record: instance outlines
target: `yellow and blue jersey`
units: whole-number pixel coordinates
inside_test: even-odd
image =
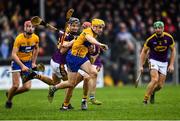
[[[89,46],[92,44],[86,40],[85,36],[88,35],[92,36],[92,37],[96,38],[97,35],[93,32],[91,28],[87,28],[88,29],[84,29],[82,32],[74,42],[72,48],[68,53],[66,57],[67,65],[67,66],[69,69],[69,71],[74,72],[78,72],[78,71],[83,63],[84,63],[89,60],[87,56],[88,50],[88,46]]]
[[[36,34],[32,34],[32,37],[28,38],[25,37],[23,33],[19,34],[16,38],[13,46],[13,48],[18,48],[19,52],[18,50],[17,55],[21,61],[25,62],[30,61],[32,60],[32,56],[33,50],[37,45],[38,47],[39,42],[39,38]]]
[[[86,28],[88,29],[84,29],[82,32],[74,42],[71,50],[72,55],[81,57],[85,57],[87,55],[88,51],[88,47],[91,43],[88,42],[85,37],[87,35],[89,35],[95,38],[98,36],[93,32],[94,31],[90,28]]]

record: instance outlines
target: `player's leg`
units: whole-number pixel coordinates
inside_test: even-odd
[[[103,103],[95,98],[96,88],[96,81],[94,81],[90,80],[88,86],[89,84],[89,100],[90,98],[89,102],[92,104],[96,105],[100,105]]]
[[[58,83],[56,82],[60,82],[60,80],[57,76],[57,79],[54,75],[59,72],[55,72],[59,69],[58,66],[59,68],[59,64],[55,63],[52,59],[50,63],[53,71],[52,74],[53,74],[52,79],[47,76],[39,74],[37,74],[33,77],[40,80],[45,83],[49,85],[54,85]]]
[[[153,92],[150,97],[150,102],[152,105],[155,101],[155,92],[159,91],[163,86],[166,79],[167,69],[168,63],[166,62],[158,62],[159,72],[159,77],[157,85],[155,87]]]
[[[73,86],[74,87],[68,88],[67,88],[65,96],[64,102],[61,108],[59,109],[62,110],[73,109],[73,108],[70,103],[70,100],[72,96],[74,88],[82,81],[84,77],[79,73],[79,70],[78,73],[76,75],[77,79],[76,77],[76,81]],[[83,96],[82,101],[83,103],[86,99],[87,100],[88,91],[87,87],[83,92]],[[87,109],[87,105],[86,104],[88,103],[84,103],[84,105],[80,107],[83,107],[84,110]],[[87,80],[89,76],[86,74],[86,78],[84,80],[86,81]],[[68,76],[69,74],[70,73],[72,72],[68,72]]]
[[[144,101],[142,101],[146,104],[148,103],[146,102],[150,99],[149,98],[153,92],[155,88],[155,87],[158,83],[159,77],[158,71],[154,69],[153,68],[150,72],[151,80],[147,87],[147,89],[144,97]]]
[[[54,70],[53,77],[54,78],[53,81],[55,78],[54,84],[55,84],[57,85],[51,86],[49,87],[48,98],[49,102],[52,102],[54,95],[55,92],[59,89],[69,88],[73,88],[74,86],[71,82],[67,80],[67,74],[66,69],[67,71],[66,66],[67,65],[62,65],[66,67],[62,68],[57,68],[59,69],[55,71]],[[58,81],[61,80],[62,78],[63,82]],[[55,83],[60,82],[58,84]],[[55,70],[55,68],[53,69]]]
[[[30,72],[22,73],[21,74],[21,78],[22,76],[23,83],[25,83],[32,79],[37,79],[49,85],[53,85],[54,84],[52,79],[47,76],[41,74],[37,74],[36,72],[31,69],[28,71]],[[31,68],[32,67],[27,66],[30,68]]]
[[[61,82],[61,78],[54,73],[52,73],[52,78],[54,85],[56,85]]]
[[[48,101],[51,103],[53,100],[55,92],[60,89],[71,88],[75,87],[73,85],[73,84],[68,81],[64,81],[56,85],[52,86],[49,87],[48,96]]]
[[[92,76],[94,74],[92,70],[91,72],[91,69],[88,69],[90,68],[85,66],[91,66],[91,64],[87,57],[81,58],[78,57],[71,54],[72,53],[67,53],[69,54],[66,57],[66,59],[69,71],[68,72],[68,81],[74,85],[75,85],[78,80],[78,70],[81,68],[83,68],[85,72],[91,73]],[[61,109],[61,110],[63,109],[67,110],[68,108],[69,103],[70,105],[70,99],[72,95],[73,91],[72,91],[74,87],[72,88],[68,88],[67,91],[65,98],[64,103]]]
[[[34,79],[37,79],[49,85],[54,85],[54,84],[53,80],[49,77],[41,74],[37,74],[35,77],[34,75]]]
[[[89,76],[84,76],[83,79],[84,80],[83,85],[83,98],[87,99],[88,97],[89,83],[88,85],[90,78]]]
[[[66,95],[64,101],[65,99],[66,103],[69,98],[69,103],[67,107],[69,108],[67,109],[73,109],[75,108],[71,106],[73,105],[70,104],[70,99],[71,99],[74,88],[83,80],[87,81],[89,76],[86,74],[85,78],[81,75],[84,75],[85,72],[84,72],[81,70],[83,73],[83,74],[81,73],[80,75],[79,69],[77,75],[77,80],[74,86],[70,88],[69,87],[66,91]],[[89,89],[84,86],[85,89],[83,91],[83,96],[82,101],[87,100],[88,90]],[[82,106],[84,110],[87,109],[87,105],[85,104],[86,105],[81,105],[81,108]],[[63,110],[64,110],[66,109],[62,107],[65,105],[64,103],[60,109]],[[87,86],[88,88],[88,85]]]
[[[90,76],[85,72],[83,70],[79,69],[78,72],[78,80],[76,84],[77,85],[78,84],[83,80],[84,80],[83,85],[83,95],[81,103],[81,109],[83,110],[87,110],[87,105],[88,91],[88,81],[90,80]]]
[[[90,77],[90,81],[91,80],[95,82],[96,82],[97,78],[97,71],[90,62],[89,60],[87,61],[83,64],[81,65],[81,69],[85,71]]]
[[[97,71],[90,62],[91,61],[86,61],[82,66],[81,64],[81,69],[85,71],[85,73],[86,71],[90,78],[89,79],[89,81],[91,81],[96,82],[97,78]],[[87,108],[87,100],[84,100],[83,104],[84,102],[84,106],[85,104]],[[87,109],[86,107],[85,111]],[[82,109],[84,110],[83,107]]]
[[[51,67],[53,72],[52,73],[53,84],[54,83],[53,85],[55,86],[51,86],[49,87],[48,98],[49,102],[52,102],[54,95],[54,94],[58,89],[62,89],[67,88],[72,86],[67,80],[67,78],[65,81],[65,77],[64,79],[62,73],[67,77],[67,69],[66,65],[63,64],[61,65],[57,63],[55,63],[51,58],[51,63],[50,61]],[[64,82],[61,82],[62,79]],[[62,69],[64,70],[61,70]]]
[[[155,100],[155,93],[158,91],[162,88],[164,84],[166,79],[166,75],[160,73],[159,75],[159,79],[158,83],[155,88],[151,96],[150,97],[150,103],[153,104],[154,104]]]
[[[55,62],[51,59],[50,63],[52,70],[52,78],[54,85],[55,85],[61,82],[62,74],[61,76],[60,69],[60,65],[59,64]]]
[[[24,92],[29,91],[31,87],[31,81],[29,81],[25,83],[24,82],[22,86],[18,88],[14,94],[15,95],[20,94]]]
[[[65,96],[64,102],[61,108],[59,109],[62,110],[68,110],[68,107],[70,103],[70,100],[72,96],[74,87],[77,81],[77,72],[68,72],[68,81],[74,86],[70,88],[67,88]]]
[[[86,97],[87,99],[87,95],[89,91],[89,99],[91,100],[89,100],[91,104],[100,105],[103,103],[95,99],[96,85],[96,81],[91,81],[93,80],[89,78],[91,77],[85,72],[80,69],[78,72],[83,76],[85,81],[84,80],[83,87],[83,97]],[[100,67],[98,70],[94,64],[93,66],[95,69],[100,71]]]
[[[20,82],[20,73],[18,72],[14,72],[16,73],[12,73],[12,79],[13,83],[12,81],[12,87],[8,90],[6,94],[7,98],[6,104],[5,105],[6,108],[11,108],[12,106],[12,100],[15,93],[19,86]]]
[[[91,104],[97,105],[101,105],[102,103],[102,102],[96,99],[95,96],[96,90],[96,86],[97,80],[95,81],[90,80],[88,83],[89,87],[89,99],[91,100],[89,100]],[[101,69],[96,67],[98,66],[93,65],[93,66],[99,73],[100,70]]]
[[[61,73],[62,71],[62,70],[60,67],[59,70],[60,73],[54,73],[53,76],[54,79],[52,80],[55,80],[54,83],[61,82],[59,80],[63,79],[62,80],[64,81],[53,86],[52,87],[53,90],[55,91],[59,89],[70,88],[75,86],[71,83],[73,82],[68,81],[67,77],[64,78],[64,76],[67,76],[67,73],[66,70],[63,70],[64,73],[66,73],[66,75],[65,75]]]

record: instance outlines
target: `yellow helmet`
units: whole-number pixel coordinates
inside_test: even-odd
[[[99,19],[94,19],[91,21],[93,27],[94,26],[99,26],[100,25],[105,26],[105,22],[103,20]]]

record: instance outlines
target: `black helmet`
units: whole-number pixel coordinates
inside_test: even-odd
[[[78,18],[72,17],[71,17],[68,22],[68,24],[72,24],[75,23],[80,24],[80,20]]]

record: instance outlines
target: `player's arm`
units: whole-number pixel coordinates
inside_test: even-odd
[[[141,52],[140,57],[140,69],[141,73],[143,70],[143,66],[145,62],[147,57],[148,57],[149,48],[145,46],[144,46]]]
[[[18,58],[17,54],[19,51],[20,44],[21,42],[19,38],[20,37],[16,37],[16,41],[15,39],[14,43],[11,56],[14,61],[20,66],[22,71],[27,71],[30,69],[24,65],[21,61],[19,57]]]
[[[62,47],[68,48],[72,46],[75,40],[74,38],[73,40],[68,42],[68,41],[63,43]]]
[[[104,49],[102,50],[107,50],[108,48],[109,47],[105,44],[103,44],[97,41],[95,38],[88,34],[85,35],[86,40],[93,44],[98,45],[102,48]]]
[[[64,41],[63,44],[60,49],[60,53],[62,53],[62,54],[68,51],[69,48],[73,45],[74,39],[73,40],[69,42],[70,41]]]
[[[35,67],[36,67],[36,62],[39,51],[39,42],[37,42],[33,51],[32,58],[32,68]]]
[[[174,70],[174,64],[176,52],[176,50],[175,46],[171,47],[170,46],[171,53],[170,58],[170,62],[168,67],[168,71],[171,72],[175,71]]]
[[[17,53],[19,50],[19,48],[13,47],[13,48],[11,56],[14,61],[21,67],[22,71],[28,71],[30,69],[24,65],[21,61],[17,55]]]

